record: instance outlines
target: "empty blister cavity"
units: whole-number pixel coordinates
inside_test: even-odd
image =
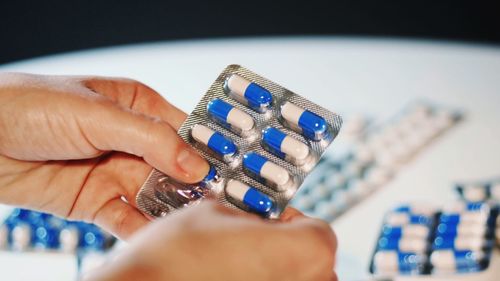
[[[328,124],[325,119],[314,113],[310,111],[304,109],[290,102],[286,101],[286,102],[282,104],[281,109],[280,108],[282,118],[283,118],[288,126],[289,127],[297,132],[302,134],[306,137],[311,140],[318,141],[324,139],[329,135],[329,131]]]
[[[169,204],[174,207],[178,208],[190,205],[204,197],[204,193],[202,188],[194,186],[189,185],[185,185],[181,183],[165,178],[157,187],[155,191],[155,195],[162,201]]]
[[[308,145],[301,142],[281,131],[273,127],[269,127],[262,131],[262,139],[263,147],[271,153],[281,158],[293,163],[297,165],[303,165],[313,160],[313,156]]]
[[[197,124],[192,127],[191,133],[192,137],[197,141],[205,145],[226,162],[233,160],[237,152],[237,147],[234,142],[230,139],[224,136],[220,133],[213,130],[203,125]]]
[[[245,137],[251,135],[254,131],[255,125],[255,121],[250,115],[226,102],[221,99],[214,99],[208,103],[207,107],[207,111],[210,117],[216,122],[222,126],[229,129],[239,135]]]
[[[244,154],[243,161],[243,166],[247,172],[248,171],[251,176],[259,180],[265,180],[266,183],[272,186],[279,191],[284,191],[293,184],[293,178],[288,171],[284,168],[270,161],[270,160],[263,156],[254,152]]]
[[[158,180],[158,184],[155,189],[155,194],[158,199],[176,208],[187,206],[196,203],[207,195],[210,190],[216,186],[219,181],[219,177],[215,168],[211,165],[207,174],[202,181],[192,184],[187,184],[181,183],[168,177],[163,177]]]
[[[230,96],[236,100],[260,113],[264,113],[271,107],[273,100],[273,96],[269,91],[255,83],[248,80],[236,74],[231,74],[225,81],[224,87],[226,91]]]
[[[267,195],[261,192],[253,187],[236,180],[229,180],[226,186],[226,194],[230,199],[233,202],[237,205],[249,211],[257,213],[262,215],[267,216],[274,210],[274,201]]]

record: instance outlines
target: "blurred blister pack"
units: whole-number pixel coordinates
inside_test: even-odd
[[[316,165],[327,148],[337,136],[343,121],[340,116],[238,65],[230,65],[222,72],[199,102],[178,131],[181,138],[199,152],[210,163],[210,171],[204,180],[196,184],[186,184],[179,182],[157,170],[153,170],[141,188],[136,199],[139,210],[152,217],[162,217],[176,209],[199,203],[206,198],[216,199],[222,205],[255,213],[268,218],[277,218],[297,191],[306,177]]]

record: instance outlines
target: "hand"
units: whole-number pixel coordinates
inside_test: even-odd
[[[196,280],[239,281],[248,280],[271,281],[280,280],[294,281],[305,280],[324,281],[338,280],[333,270],[337,242],[332,230],[326,223],[305,217],[295,210],[289,209],[284,212],[280,222],[262,220],[256,216],[236,211],[211,202],[206,201],[196,206],[184,209],[156,221],[141,231],[131,240],[128,248],[124,250],[115,258],[83,280],[89,281],[138,280],[147,281],[151,280],[186,281]]]
[[[0,73],[0,203],[10,204],[51,213],[67,218],[92,222],[122,238],[126,238],[149,221],[135,207],[135,197],[140,187],[153,167],[179,180],[186,182],[198,182],[208,173],[208,163],[177,136],[176,132],[185,119],[187,115],[170,104],[154,91],[141,83],[132,80],[91,77],[42,76],[22,74]]]

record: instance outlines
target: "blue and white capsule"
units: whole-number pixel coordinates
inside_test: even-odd
[[[413,214],[418,215],[432,216],[436,211],[435,207],[428,204],[422,203],[410,203],[412,204],[408,204],[402,205],[394,209],[395,212],[404,212]]]
[[[255,123],[253,118],[248,114],[226,102],[220,99],[214,99],[208,103],[207,107],[207,111],[210,117],[215,121],[221,125],[244,137],[250,135],[254,131]]]
[[[237,147],[232,140],[222,135],[221,133],[213,131],[213,130],[203,125],[197,124],[193,126],[191,132],[191,136],[198,142],[203,144],[209,148],[219,156],[225,160],[230,160],[234,157],[237,152]]]
[[[399,212],[391,212],[386,216],[385,221],[386,224],[392,226],[401,226],[411,224],[427,225],[427,226],[433,221],[430,217],[422,215],[414,215],[409,213]]]
[[[328,133],[328,125],[325,119],[310,111],[304,109],[292,103],[287,101],[281,107],[281,115],[286,122],[289,126],[291,128],[311,140],[318,141],[323,139],[327,137]]]
[[[423,254],[428,248],[428,244],[426,239],[416,238],[412,238],[404,237],[399,239],[397,238],[395,239],[391,237],[381,237],[378,242],[378,250],[396,250],[402,252],[413,252],[419,254]]]
[[[299,165],[306,163],[309,157],[310,153],[309,147],[305,144],[301,142],[279,130],[273,127],[270,127],[263,130],[262,139],[263,145],[268,151],[281,158]]]
[[[249,170],[251,176],[256,176],[265,180],[278,190],[283,190],[287,188],[294,181],[287,170],[270,161],[265,157],[261,155],[254,152],[251,152],[244,155],[243,160],[243,166],[248,172]]]
[[[481,261],[485,258],[484,252],[480,251],[462,250],[458,250],[451,249],[447,250],[437,250],[433,251],[430,257],[430,261],[433,267],[433,272],[473,272],[481,269],[480,266]]]
[[[238,202],[238,205],[243,205],[251,211],[263,215],[269,215],[274,209],[274,201],[270,197],[254,188],[239,181],[235,180],[230,180],[226,186],[226,195]]]
[[[443,236],[451,237],[460,236],[468,236],[483,237],[487,232],[488,228],[486,224],[480,224],[448,223],[439,223],[436,228],[436,235]]]
[[[444,236],[437,236],[434,240],[432,245],[433,249],[439,250],[444,249],[467,250],[476,250],[474,251],[482,250],[486,245],[486,240],[482,237],[464,237],[456,236],[458,237]]]
[[[455,213],[460,214],[472,212],[481,212],[487,214],[489,214],[490,210],[490,208],[488,204],[483,202],[466,202],[460,201],[447,206],[443,209],[444,213]]]
[[[426,260],[425,255],[422,255],[410,252],[402,252],[394,250],[380,250],[382,251],[377,251],[374,257],[374,269],[376,273],[383,274],[387,273],[394,274],[400,273],[411,274],[420,273]]]
[[[467,212],[463,213],[444,213],[440,215],[439,220],[439,221],[443,223],[466,224],[486,224],[487,221],[489,216],[488,213],[482,212]]]
[[[384,225],[382,229],[382,235],[385,237],[400,238],[398,237],[417,238],[421,238],[426,239],[430,234],[430,229],[426,225],[418,224],[407,224],[409,225],[398,226]]]
[[[264,113],[272,106],[273,98],[272,94],[267,90],[259,85],[244,78],[235,74],[233,74],[227,78],[224,86],[229,95],[238,101],[250,107],[256,111],[260,113]]]

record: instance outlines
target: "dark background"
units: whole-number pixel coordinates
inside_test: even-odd
[[[88,48],[140,42],[194,38],[210,38],[273,35],[350,35],[435,39],[463,41],[499,45],[500,41],[500,10],[494,2],[470,1],[368,1],[237,1],[131,1],[127,0],[117,1],[10,1],[0,0],[0,63],[36,56]]]

